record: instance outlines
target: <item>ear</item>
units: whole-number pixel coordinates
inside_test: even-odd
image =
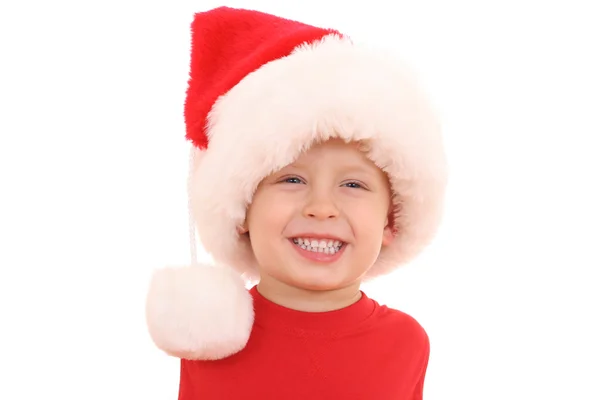
[[[393,227],[392,227],[388,225],[384,228],[382,240],[382,246],[388,246],[393,242],[395,235]]]
[[[236,227],[237,232],[239,235],[243,235],[249,232],[247,221],[245,219],[244,222]]]
[[[396,229],[394,225],[394,213],[390,212],[387,219],[387,224],[384,228],[382,240],[382,246],[389,246],[393,241],[397,233]],[[393,210],[393,205],[390,201],[390,210]]]

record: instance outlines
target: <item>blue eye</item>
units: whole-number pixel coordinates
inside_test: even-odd
[[[358,182],[352,181],[353,182],[348,182],[344,184],[344,186],[361,189],[365,187],[364,186]]]
[[[282,182],[289,183],[296,183],[294,184],[302,183],[301,179],[297,177],[287,177],[289,178],[285,178]]]

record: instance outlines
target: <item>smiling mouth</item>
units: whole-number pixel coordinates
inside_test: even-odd
[[[338,253],[343,247],[345,243],[338,240],[332,240],[308,238],[292,238],[291,240],[294,244],[296,246],[304,250],[316,253],[320,253],[332,255]]]

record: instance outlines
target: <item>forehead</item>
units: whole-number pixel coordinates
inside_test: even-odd
[[[379,168],[367,157],[366,152],[362,150],[363,144],[356,142],[345,142],[340,139],[332,139],[325,142],[315,144],[305,151],[290,165],[299,167],[306,166],[313,166],[317,164],[332,164],[342,167],[361,167],[374,170]]]

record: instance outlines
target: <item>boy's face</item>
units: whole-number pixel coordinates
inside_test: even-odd
[[[242,232],[249,232],[252,249],[258,261],[261,279],[305,290],[334,290],[360,284],[361,279],[377,258],[382,246],[387,245],[394,239],[390,223],[391,192],[386,175],[359,150],[356,143],[347,144],[339,140],[331,140],[314,146],[291,164],[264,179],[258,187],[248,211]]]

